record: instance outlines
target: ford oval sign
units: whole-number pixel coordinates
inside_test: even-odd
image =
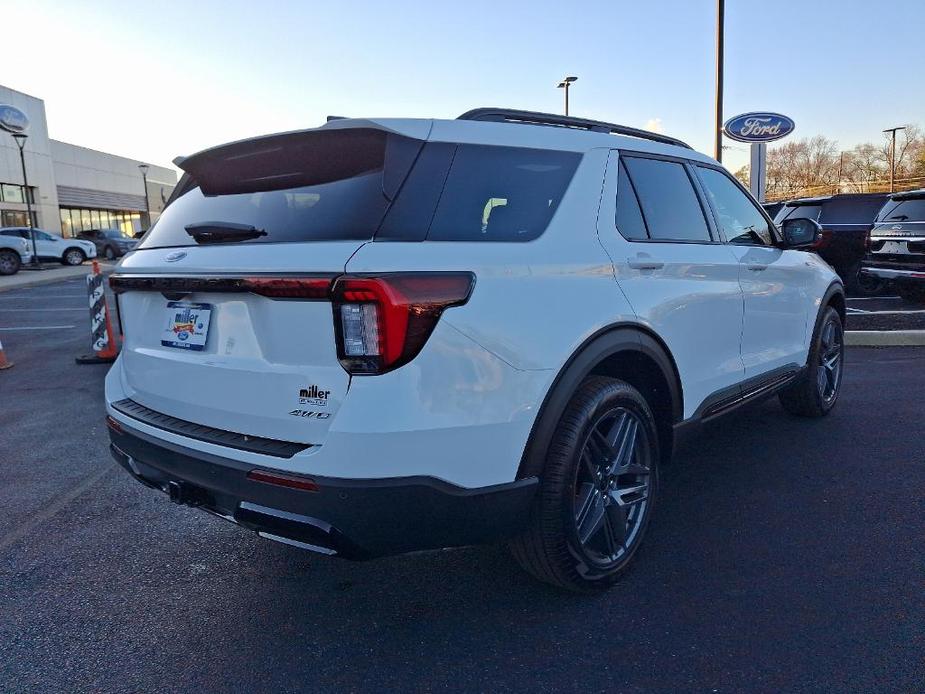
[[[0,105],[0,128],[8,132],[16,134],[25,132],[29,126],[29,120],[25,113],[13,106],[9,105]]]
[[[783,115],[770,112],[752,112],[733,117],[725,123],[723,130],[728,137],[741,142],[770,142],[783,138],[794,130],[795,125],[794,121]]]
[[[176,262],[181,260],[187,257],[187,253],[182,251],[176,251],[168,254],[165,258],[165,262]]]

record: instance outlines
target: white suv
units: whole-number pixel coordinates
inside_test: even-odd
[[[139,481],[278,541],[332,555],[358,558],[507,539],[521,565],[541,579],[576,591],[606,587],[613,582],[638,549],[656,501],[659,465],[669,458],[678,431],[775,392],[791,413],[821,417],[835,405],[842,377],[843,289],[835,272],[816,256],[793,248],[813,244],[819,225],[803,218],[784,225],[783,234],[724,168],[673,138],[606,123],[519,111],[480,108],[453,120],[332,120],[316,129],[266,136],[215,147],[181,160],[185,175],[157,224],[112,276],[124,331],[124,347],[105,384],[113,456]]]
[[[96,258],[96,248],[91,242],[72,238],[63,238],[59,235],[37,229],[31,229],[24,227],[8,227],[0,229],[0,236],[20,238],[26,241],[31,253],[32,243],[32,233],[35,237],[35,247],[40,261],[57,261],[63,264],[73,266],[82,264],[85,260]]]

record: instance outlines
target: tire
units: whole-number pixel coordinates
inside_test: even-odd
[[[0,275],[11,275],[15,274],[20,270],[22,262],[19,254],[14,251],[8,251],[4,250],[0,252]]]
[[[844,373],[844,331],[841,317],[833,307],[826,306],[814,334],[806,372],[796,383],[779,393],[779,400],[786,411],[797,416],[818,418],[827,415],[837,402]]]
[[[113,260],[117,257],[115,251],[112,246],[107,245],[104,249],[104,257],[108,260]]]
[[[898,293],[904,301],[915,304],[925,304],[925,286],[904,285],[900,285],[896,288]]]
[[[539,580],[576,592],[593,592],[608,588],[622,576],[640,546],[654,508],[658,484],[658,439],[655,419],[648,404],[640,392],[624,381],[592,375],[581,384],[568,404],[552,438],[540,479],[540,486],[527,528],[509,543],[512,554],[522,567]],[[611,445],[605,448],[600,441],[606,435]],[[626,446],[631,434],[636,445]]]
[[[78,248],[69,248],[64,253],[62,257],[62,264],[73,266],[81,265],[86,259],[86,257],[82,250]]]
[[[885,281],[877,277],[870,275],[861,273],[861,262],[859,261],[848,267],[842,276],[849,295],[863,297],[876,296],[882,292],[886,285]]]

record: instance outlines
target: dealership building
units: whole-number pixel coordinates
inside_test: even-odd
[[[0,226],[27,226],[27,194],[31,198],[34,227],[67,237],[92,229],[117,229],[130,235],[145,228],[158,217],[177,181],[177,174],[173,169],[50,139],[44,105],[42,99],[0,86],[0,104],[13,106],[27,116],[29,125],[23,151],[29,190],[24,189],[20,150],[11,133],[0,130]],[[146,165],[147,190],[142,172],[141,165]]]

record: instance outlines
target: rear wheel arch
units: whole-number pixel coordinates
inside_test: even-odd
[[[817,324],[824,311],[824,308],[831,305],[839,314],[844,325],[846,321],[846,300],[844,287],[841,282],[833,282],[826,292],[821,303],[817,318]]]
[[[663,461],[670,458],[673,441],[673,425],[683,418],[683,391],[677,368],[671,353],[660,339],[644,327],[632,324],[622,324],[604,329],[587,339],[573,354],[559,372],[548,392],[535,421],[522,457],[517,478],[536,476],[542,472],[545,456],[555,430],[569,401],[585,379],[592,375],[607,376],[625,381],[641,392],[646,399],[655,415],[659,431],[659,445]]]

